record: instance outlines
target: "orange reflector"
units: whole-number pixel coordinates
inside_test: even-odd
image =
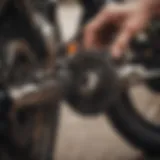
[[[74,43],[70,43],[67,47],[67,51],[68,55],[72,55],[77,52],[77,47],[78,49],[77,43],[73,42]]]

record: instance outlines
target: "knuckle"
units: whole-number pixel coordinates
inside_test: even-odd
[[[138,29],[138,25],[135,23],[128,23],[126,26],[126,30],[131,33],[135,33],[137,30]]]

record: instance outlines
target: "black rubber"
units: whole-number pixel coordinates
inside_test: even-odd
[[[63,84],[67,82],[67,79],[70,79],[70,83],[67,83],[68,89],[64,89],[68,91],[66,95],[66,99],[76,111],[84,115],[96,115],[100,113],[102,113],[106,110],[106,106],[112,102],[110,101],[115,101],[113,100],[116,90],[117,80],[113,71],[111,66],[112,66],[109,62],[106,62],[107,60],[105,52],[100,53],[94,52],[92,53],[88,52],[85,52],[81,53],[77,53],[71,60],[68,64],[68,70],[66,70],[67,67],[61,69],[61,72],[66,72],[69,78],[60,78],[64,81]],[[100,81],[99,81],[95,90],[89,96],[82,93],[81,93],[80,89],[85,83],[86,75],[88,72],[92,72],[96,74],[99,77]]]
[[[107,111],[107,115],[109,115],[109,117],[112,123],[116,128],[124,137],[126,139],[131,143],[146,153],[154,155],[159,155],[160,151],[160,126],[156,126],[147,121],[142,118],[134,108],[127,93],[128,92],[125,92],[121,94],[121,97],[117,98],[116,102],[110,106]]]

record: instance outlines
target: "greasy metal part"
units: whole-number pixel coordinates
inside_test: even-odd
[[[120,79],[127,84],[130,83],[128,84],[133,84],[132,82],[136,83],[140,83],[139,82],[151,79],[158,78],[160,77],[160,69],[147,70],[146,68],[141,65],[124,65],[124,66],[118,69],[117,72],[119,76]],[[126,83],[127,82],[129,83]]]
[[[38,61],[36,57],[34,56],[36,55],[29,46],[29,45],[25,40],[19,39],[17,40],[16,40],[8,42],[8,43],[6,47],[6,51],[5,51],[7,56],[6,57],[7,70],[5,72],[5,78],[10,78],[10,75],[12,75],[13,70],[12,70],[16,64],[14,63],[16,63],[16,59],[21,55],[26,57],[29,63],[28,65],[32,65],[33,67],[36,66]]]
[[[32,65],[32,63],[37,63],[37,60],[35,56],[36,55],[33,51],[29,46],[28,42],[22,39],[17,39],[19,40],[16,40],[9,42],[6,48],[6,53],[8,54],[7,59],[7,63],[13,65],[13,64],[15,61],[16,57],[20,54],[22,54],[28,58]]]
[[[47,51],[46,53],[47,57],[45,61],[45,65],[46,69],[50,71],[51,70],[54,68],[55,60],[55,53],[56,43],[57,43],[54,37],[55,33],[54,32],[54,27],[52,23],[47,19],[43,13],[39,12],[37,7],[39,2],[37,1],[34,2],[31,0],[24,1],[20,0],[15,0],[15,6],[16,4],[19,9],[19,10],[23,10],[26,14],[29,19],[29,21],[33,28],[36,28],[40,33],[44,41],[44,43],[46,47]],[[42,3],[42,4],[44,3],[45,5],[45,1],[43,0]]]
[[[47,49],[47,56],[45,64],[46,64],[46,69],[50,71],[51,70],[54,68],[55,60],[55,47],[56,42],[54,38],[53,39],[54,35],[54,29],[51,23],[43,16],[35,12],[34,14],[33,12],[33,18],[32,16],[34,23],[35,21],[35,26],[39,29],[43,37],[45,44],[45,45]]]
[[[57,100],[61,97],[60,94],[60,90],[57,83],[53,80],[46,80],[43,82],[38,84],[36,83],[31,83],[23,85],[19,87],[15,87],[9,89],[8,92],[13,102],[14,108],[15,109],[19,109],[34,105],[41,104],[50,100]]]
[[[36,79],[36,82],[30,83],[32,82],[27,82],[17,85],[13,85],[9,86],[7,91],[13,102],[14,107],[12,108],[16,109],[19,109],[24,108],[30,106],[30,107],[50,101],[52,99],[56,101],[60,96],[59,93],[58,85],[56,83],[54,79],[53,73],[53,69],[54,68],[50,67],[50,70],[42,66],[42,68],[38,66],[38,62],[33,51],[29,48],[29,46],[25,41],[17,40],[9,43],[7,48],[7,52],[9,55],[7,61],[8,66],[9,64],[9,71],[5,72],[8,73],[7,77],[9,77],[9,75],[12,75],[12,69],[16,63],[16,59],[19,54],[23,55],[27,58],[30,63],[27,65],[33,65],[33,68],[31,72],[31,79]]]

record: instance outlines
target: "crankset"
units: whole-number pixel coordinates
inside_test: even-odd
[[[146,153],[159,154],[160,150],[160,133],[159,126],[151,123],[143,118],[138,112],[135,108],[128,94],[128,88],[132,85],[143,82],[153,81],[160,78],[160,70],[158,67],[149,69],[144,65],[142,63],[138,63],[138,56],[136,62],[131,60],[127,62],[117,66],[117,63],[112,60],[108,53],[103,52],[99,53],[95,52],[82,52],[71,56],[68,60],[66,67],[59,68],[58,74],[60,74],[59,77],[64,77],[66,78],[61,78],[66,88],[65,98],[74,109],[82,114],[93,115],[106,112],[110,117],[111,121],[114,125],[125,138],[134,145],[139,148]],[[67,72],[69,76],[66,76]],[[65,77],[71,77],[68,79]],[[68,71],[65,69],[68,68]]]

